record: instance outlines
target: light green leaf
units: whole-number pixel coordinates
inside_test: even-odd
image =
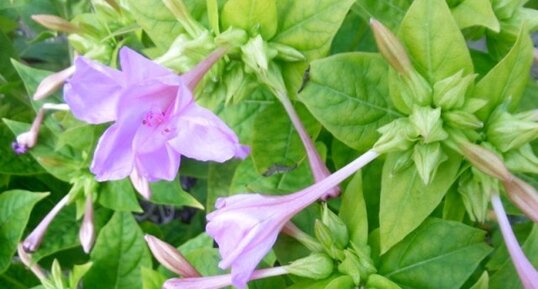
[[[16,137],[5,125],[0,123],[0,155],[2,156],[0,159],[0,174],[19,175],[30,175],[44,173],[44,170],[29,154],[17,155],[15,153],[11,148],[11,143],[15,141]]]
[[[499,32],[500,28],[500,24],[496,17],[491,4],[491,0],[466,0],[461,3],[452,9],[452,14],[459,28],[463,29],[475,26],[480,26],[485,27],[495,32]]]
[[[306,157],[306,152],[297,132],[281,104],[276,103],[267,107],[258,114],[254,122],[254,128],[251,152],[252,159],[257,171],[261,174],[266,174],[273,170],[279,168],[291,170],[298,166]],[[315,140],[321,129],[321,125],[313,118],[300,102],[295,107],[299,117],[310,137]]]
[[[527,84],[529,76],[529,71],[532,64],[533,52],[533,47],[532,42],[526,30],[522,28],[514,45],[505,57],[482,78],[477,84],[474,90],[474,97],[488,100],[487,105],[476,114],[482,119],[486,119],[493,110],[500,104],[505,101],[509,101],[509,106],[512,110],[517,107]]]
[[[401,153],[393,153],[388,155],[384,165],[381,191],[380,210],[380,228],[381,250],[382,254],[399,242],[421,224],[439,204],[450,187],[456,179],[461,161],[461,157],[445,149],[448,159],[439,166],[436,176],[432,180],[430,184],[425,185],[418,173],[414,165],[400,171],[394,172],[395,164]]]
[[[36,203],[46,197],[49,193],[34,193],[22,190],[12,190],[0,193],[0,273],[2,273],[10,266],[12,257],[13,257],[17,249],[17,245],[21,238],[33,208]]]
[[[405,15],[407,10],[411,4],[413,0],[357,0],[355,6],[351,9],[358,14],[366,21],[368,21],[372,18],[374,18],[382,23],[390,29],[396,31]]]
[[[223,164],[213,163],[209,164],[208,177],[207,184],[208,182],[208,191],[206,205],[207,211],[213,211],[217,198],[221,197],[228,196],[230,192],[230,187],[233,176],[240,162],[238,161],[229,161]]]
[[[484,272],[479,279],[470,289],[489,289],[489,275],[487,271],[484,271]]]
[[[344,192],[342,196],[342,202],[339,213],[339,216],[347,226],[349,232],[350,240],[357,245],[366,245],[368,240],[368,217],[366,207],[366,205],[363,194],[362,177],[362,172],[358,171],[354,176]]]
[[[457,222],[447,221],[436,219],[428,219],[426,222],[381,258],[379,272],[404,288],[443,289],[457,289],[461,287],[492,249],[484,243],[485,232]]]
[[[278,32],[273,41],[290,46],[304,53],[308,60],[319,58],[327,54],[330,48],[331,42],[343,21],[345,16],[349,10],[354,1],[352,0],[315,0],[307,1],[285,0],[277,0],[277,4],[279,20]]]
[[[218,268],[218,263],[220,260],[220,255],[217,248],[213,248],[213,239],[206,234],[203,233],[188,241],[178,248],[178,249],[193,266],[204,276],[209,276],[213,275],[224,274],[224,271]]]
[[[275,34],[277,30],[277,10],[275,0],[228,0],[224,6],[221,15],[223,28],[226,29],[229,27],[241,28],[248,32],[252,36],[259,34],[266,40],[271,39]]]
[[[139,204],[137,199],[136,194],[129,180],[125,179],[125,180],[105,182],[100,187],[98,200],[100,204],[107,208],[117,211],[134,212],[140,213],[143,211]]]
[[[415,0],[409,9],[401,24],[399,34],[400,38],[407,49],[412,62],[414,66],[426,79],[431,85],[454,74],[461,70],[467,75],[473,72],[473,64],[465,41],[447,5],[445,0]]]
[[[167,278],[162,274],[149,268],[143,267],[141,268],[142,278],[142,289],[161,289],[163,285]]]
[[[359,151],[364,151],[370,148],[379,136],[377,129],[400,115],[390,108],[387,101],[388,91],[386,80],[387,66],[382,58],[378,54],[364,53],[346,53],[311,62],[310,78],[299,98],[322,125],[337,138],[345,144]]]
[[[205,208],[196,199],[187,192],[182,189],[180,185],[179,180],[175,180],[170,182],[166,181],[161,181],[150,183],[150,187],[152,192],[151,199],[152,203],[167,205],[173,205],[179,207],[183,206],[187,206],[200,209]]]
[[[91,289],[100,289],[104,287],[112,289],[142,289],[141,267],[151,267],[151,258],[143,238],[143,234],[141,230],[131,214],[124,212],[116,212],[110,220],[101,231],[98,237],[94,248],[90,256],[93,266],[84,278],[84,288]]]
[[[2,289],[25,289],[32,288],[40,283],[36,276],[22,263],[14,263],[9,267],[7,271],[0,275],[0,284],[2,284]]]

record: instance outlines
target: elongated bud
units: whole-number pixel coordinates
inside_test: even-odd
[[[467,143],[460,143],[459,147],[464,156],[478,169],[484,173],[495,178],[502,180],[510,180],[512,176],[501,159],[494,153],[480,145],[478,145],[466,142]]]
[[[226,48],[218,48],[213,52],[206,58],[192,69],[186,73],[182,75],[183,79],[192,92],[205,75],[213,66],[216,63],[227,53],[228,49]]]
[[[165,5],[182,25],[187,32],[191,37],[196,37],[202,33],[204,29],[202,27],[192,16],[186,6],[182,0],[162,0]]]
[[[246,43],[248,39],[248,35],[247,34],[244,30],[230,27],[227,30],[220,34],[215,37],[215,44],[220,47],[226,46],[233,47],[238,47]]]
[[[371,18],[370,23],[378,48],[383,56],[394,69],[398,72],[403,75],[408,75],[414,71],[414,69],[405,50],[405,49],[397,37],[387,28],[381,23],[373,18]]]
[[[294,62],[301,61],[305,60],[306,58],[303,53],[292,47],[287,45],[276,43],[269,43],[269,46],[273,48],[277,51],[277,55],[276,58],[282,60],[290,62]]]
[[[56,31],[70,33],[78,33],[82,30],[76,25],[71,23],[60,17],[53,15],[39,14],[41,15],[32,15],[31,18],[43,26],[49,29]]]
[[[135,167],[131,173],[130,175],[130,179],[132,184],[135,189],[144,199],[149,200],[151,199],[152,192],[150,188],[148,180],[140,175],[138,172],[137,168]]]
[[[162,241],[154,236],[149,235],[145,235],[145,239],[154,257],[165,267],[169,270],[185,278],[200,277],[200,274],[187,260],[177,249],[167,243]]]
[[[316,237],[320,242],[326,253],[330,255],[334,259],[338,259],[340,260],[344,258],[344,254],[342,250],[339,246],[335,245],[335,241],[332,234],[331,230],[322,222],[319,220],[315,220],[315,231]]]
[[[474,114],[465,111],[459,110],[457,111],[451,111],[443,112],[443,118],[445,123],[455,128],[472,129],[477,129],[483,127],[483,122],[478,119]]]
[[[516,149],[538,138],[538,122],[535,121],[536,115],[535,111],[524,112],[513,115],[507,112],[500,112],[498,111],[491,116],[487,128],[487,135],[488,141],[497,147],[502,152],[506,152],[513,149]]]
[[[513,178],[502,182],[510,199],[524,214],[538,224],[538,193],[535,188],[528,184],[522,180],[516,177],[511,177]]]
[[[291,222],[288,222],[284,227],[281,232],[297,240],[298,241],[311,251],[314,252],[320,252],[324,249],[323,248],[320,243],[316,241],[316,239],[307,234],[301,230],[295,225]]]
[[[467,90],[470,85],[474,80],[477,75],[473,74],[463,77],[463,69],[457,73],[451,76],[441,80],[435,83],[433,89],[433,101],[436,106],[445,109],[449,109],[462,107],[464,103],[465,99],[465,95]]]
[[[94,214],[92,194],[88,192],[86,200],[84,217],[82,223],[79,233],[79,238],[83,249],[86,254],[90,252],[95,240],[95,232],[93,216]]]
[[[106,2],[117,11],[120,12],[121,10],[121,8],[118,3],[114,0],[105,0],[105,2]]]
[[[438,168],[448,157],[444,153],[439,142],[434,143],[426,144],[417,144],[414,146],[413,157],[414,162],[418,172],[424,183],[424,184],[428,185],[434,178]]]
[[[327,203],[324,203],[322,210],[322,222],[328,227],[331,232],[335,244],[337,248],[341,249],[345,248],[349,241],[349,235],[347,227],[343,221],[335,214],[328,208]]]
[[[45,98],[49,96],[55,92],[62,87],[66,79],[70,77],[75,71],[74,65],[56,73],[51,74],[42,80],[37,88],[35,93],[33,97],[34,100],[40,100]]]
[[[410,123],[408,119],[401,118],[393,121],[385,125],[378,129],[378,131],[381,135],[374,145],[374,150],[379,153],[384,153],[398,151],[404,151],[410,148],[416,140],[418,133],[414,127]]]
[[[344,254],[345,256],[343,260],[338,266],[338,271],[344,274],[351,276],[355,285],[357,285],[360,283],[361,279],[367,277],[361,274],[360,265],[360,261],[358,257],[349,250],[345,249],[347,250],[344,250]]]
[[[24,241],[23,244],[24,249],[28,252],[32,252],[36,250],[39,246],[50,224],[60,211],[64,207],[67,205],[68,199],[68,194],[60,200],[38,225]]]
[[[534,153],[531,144],[527,144],[516,150],[511,150],[504,155],[505,159],[506,165],[510,170],[514,172],[527,173],[538,174],[538,157]]]
[[[327,255],[323,253],[315,253],[303,258],[299,259],[286,266],[288,272],[294,275],[317,280],[325,279],[331,275],[334,269],[334,261]]]
[[[418,106],[413,108],[412,114],[409,117],[410,122],[422,138],[424,143],[428,144],[429,143],[445,140],[448,136],[448,134],[443,128],[443,122],[441,118],[441,108],[422,107],[418,107]]]
[[[268,73],[270,60],[274,58],[277,54],[277,51],[274,49],[269,47],[264,41],[260,35],[259,35],[254,38],[250,39],[246,44],[241,47],[242,55],[242,59],[248,68],[254,72],[258,75],[265,75]]]

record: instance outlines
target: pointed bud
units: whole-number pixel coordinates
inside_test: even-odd
[[[404,151],[403,151],[398,155],[393,168],[393,172],[397,173],[403,170],[404,170],[413,164],[413,156],[414,150],[406,150]]]
[[[527,173],[538,174],[538,157],[534,153],[530,144],[526,144],[516,150],[510,150],[504,155],[505,159],[506,166],[512,171],[522,173]]]
[[[31,18],[43,26],[51,30],[62,32],[71,33],[78,33],[81,31],[78,26],[69,22],[64,19],[54,15],[47,15],[44,14],[40,15],[32,15]]]
[[[367,289],[401,289],[401,287],[396,284],[389,279],[383,276],[375,274],[372,275],[371,274],[367,281],[366,286]]]
[[[487,127],[487,137],[489,142],[496,146],[501,152],[506,152],[512,149],[516,149],[538,138],[538,124],[535,120],[535,111],[520,113],[513,115],[507,112],[500,112],[500,111],[493,114]]]
[[[361,245],[359,246],[352,242],[351,244],[352,250],[353,253],[358,257],[359,263],[359,269],[361,273],[361,276],[366,277],[367,277],[377,272],[377,270],[372,259],[371,258],[371,251],[369,246],[367,245]]]
[[[321,220],[327,227],[330,231],[334,241],[334,245],[339,249],[344,249],[347,245],[349,241],[349,235],[347,227],[345,223],[335,214],[328,208],[327,203],[324,203],[322,207],[322,213]]]
[[[502,159],[490,150],[480,145],[473,144],[468,142],[466,143],[460,143],[459,147],[462,153],[473,165],[475,167],[484,173],[500,180],[508,180],[512,178],[511,174],[503,163]]]
[[[486,220],[489,201],[491,193],[498,191],[499,184],[498,180],[484,174],[472,167],[471,170],[464,174],[460,179],[459,184],[457,189],[462,198],[463,203],[470,218],[473,222],[477,222],[484,223]]]
[[[162,241],[154,236],[149,235],[145,235],[145,239],[153,255],[164,267],[173,272],[185,278],[200,277],[201,275],[177,249],[167,243]]]
[[[413,159],[418,172],[424,183],[424,184],[428,185],[435,176],[436,172],[438,168],[444,161],[448,159],[444,153],[439,142],[434,143],[426,144],[417,144],[414,146]]]
[[[54,259],[52,265],[51,271],[51,275],[50,280],[54,283],[54,287],[52,288],[59,289],[63,289],[65,288],[63,278],[62,270],[60,265],[57,259]]]
[[[465,112],[471,113],[473,114],[485,106],[488,102],[487,100],[478,98],[474,98],[468,97],[467,99],[466,97],[464,104],[462,108]]]
[[[538,193],[535,188],[518,178],[514,177],[512,179],[506,180],[503,183],[504,186],[509,198],[525,215],[531,219],[536,223],[538,223]]]
[[[184,3],[183,0],[162,0],[165,5],[172,13],[181,24],[188,34],[192,37],[197,37],[205,30],[202,25],[195,20],[192,16],[189,10]]]
[[[334,262],[330,257],[323,253],[315,253],[303,258],[299,259],[286,266],[288,272],[294,275],[311,279],[319,280],[324,279],[328,277],[333,273],[334,267]]]
[[[90,252],[95,240],[95,232],[93,216],[94,215],[92,194],[88,192],[86,200],[84,217],[82,223],[79,233],[79,239],[81,243],[84,252],[87,254]]]
[[[197,37],[192,39],[181,33],[174,41],[168,50],[154,61],[176,71],[183,72],[189,71],[195,67],[200,58],[201,55],[210,54],[214,49],[214,44],[208,32],[203,32]]]
[[[182,77],[187,85],[191,91],[194,91],[197,86],[204,77],[219,60],[227,53],[228,49],[226,48],[219,48],[215,50],[199,63],[192,69],[182,75]]]
[[[355,285],[359,285],[361,278],[366,279],[364,275],[361,274],[360,267],[360,261],[358,257],[349,250],[345,249],[347,250],[344,250],[344,254],[345,256],[343,260],[338,266],[338,271],[343,274],[345,274],[351,276]]]
[[[461,70],[453,75],[435,83],[433,89],[433,102],[435,106],[440,107],[444,109],[448,109],[459,108],[463,106],[465,99],[465,95],[469,86],[471,85],[476,77],[476,74],[466,75],[468,76],[463,77],[463,70]]]
[[[19,134],[16,138],[16,143],[12,144],[12,147],[17,154],[24,153],[29,149],[35,146],[37,142],[39,131],[44,118],[45,113],[45,109],[40,109],[37,114],[33,122],[29,131]]]
[[[342,250],[335,246],[335,243],[332,234],[331,230],[324,224],[319,220],[315,220],[315,233],[316,237],[320,242],[326,253],[330,255],[334,259],[340,259],[344,258],[344,254]]]
[[[295,62],[307,60],[303,53],[292,47],[287,45],[281,44],[275,42],[273,43],[269,43],[269,46],[277,51],[277,55],[276,57],[277,59],[289,62]]]
[[[441,117],[441,108],[422,107],[418,107],[418,106],[413,108],[412,114],[409,117],[410,122],[422,138],[425,144],[436,142],[444,140],[448,138],[448,134],[443,128],[443,123]]]
[[[448,111],[443,113],[443,119],[446,123],[454,128],[465,129],[470,129],[472,130],[484,127],[483,126],[483,122],[478,119],[474,114],[465,111],[460,110],[456,111]]]
[[[269,62],[276,56],[277,52],[276,50],[269,47],[263,40],[259,34],[255,38],[251,38],[246,44],[241,47],[242,55],[242,59],[247,67],[258,75],[266,75],[269,69]]]
[[[402,75],[410,75],[414,70],[414,69],[405,50],[405,49],[399,40],[391,31],[378,21],[372,18],[370,20],[370,25],[372,29],[376,43],[380,52],[387,61],[396,71]]]
[[[117,0],[105,0],[106,4],[107,3],[113,8],[117,11],[119,12],[121,11],[121,7],[120,6],[116,1]]]
[[[24,241],[23,244],[24,249],[28,252],[32,252],[36,250],[40,245],[47,230],[50,224],[60,211],[63,208],[67,205],[68,201],[68,196],[66,195],[60,200],[38,225]]]
[[[401,118],[393,121],[385,125],[378,129],[378,131],[381,135],[381,136],[374,145],[374,150],[379,153],[384,153],[398,151],[404,151],[410,148],[416,140],[418,136],[418,134],[407,118]]]
[[[135,189],[144,199],[149,200],[151,199],[152,192],[150,188],[148,180],[140,175],[137,168],[135,167],[131,173],[130,175],[130,179],[132,184]]]
[[[248,35],[247,34],[244,30],[230,27],[225,31],[215,37],[215,44],[220,47],[226,47],[224,46],[235,47],[239,47],[246,43],[248,39]]]
[[[303,245],[308,249],[313,252],[319,252],[323,251],[323,248],[319,242],[314,238],[307,234],[301,230],[295,225],[290,221],[290,222],[286,223],[281,232],[295,239]]]
[[[52,74],[43,79],[38,86],[35,93],[33,97],[34,100],[40,100],[45,98],[56,92],[56,91],[62,87],[66,79],[70,77],[75,71],[75,66],[71,66],[61,71]]]

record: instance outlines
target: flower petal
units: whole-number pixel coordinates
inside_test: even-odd
[[[178,129],[176,137],[169,142],[175,150],[181,154],[191,158],[203,161],[209,161],[224,162],[235,156],[243,158],[248,154],[248,149],[240,144],[238,139],[234,132],[212,112],[193,103],[193,104],[185,108],[179,117],[178,122]]]
[[[119,55],[120,57],[121,68],[124,73],[130,85],[134,85],[157,78],[178,82],[180,77],[166,68],[154,62],[135,51],[125,46],[121,48]]]
[[[180,155],[167,145],[165,145],[151,152],[141,153],[137,153],[136,158],[136,165],[140,175],[147,179],[149,181],[154,181],[162,179],[170,181],[174,180],[180,166]]]
[[[118,122],[107,129],[100,139],[95,150],[94,157],[91,167],[91,171],[95,174],[98,181],[114,180],[118,180],[129,176],[133,169],[134,163],[134,155],[132,147],[132,142],[139,125],[139,120],[135,117],[128,117]]]
[[[112,121],[116,119],[116,110],[119,97],[125,81],[124,76],[121,72],[85,58],[79,56],[75,61],[75,73],[66,83],[64,87],[64,99],[71,109],[73,114],[78,118],[89,123],[96,124]]]

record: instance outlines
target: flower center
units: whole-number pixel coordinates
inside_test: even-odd
[[[147,126],[150,127],[156,127],[160,125],[165,119],[165,113],[161,111],[156,109],[152,109],[151,111],[147,112],[142,121],[142,124]]]

